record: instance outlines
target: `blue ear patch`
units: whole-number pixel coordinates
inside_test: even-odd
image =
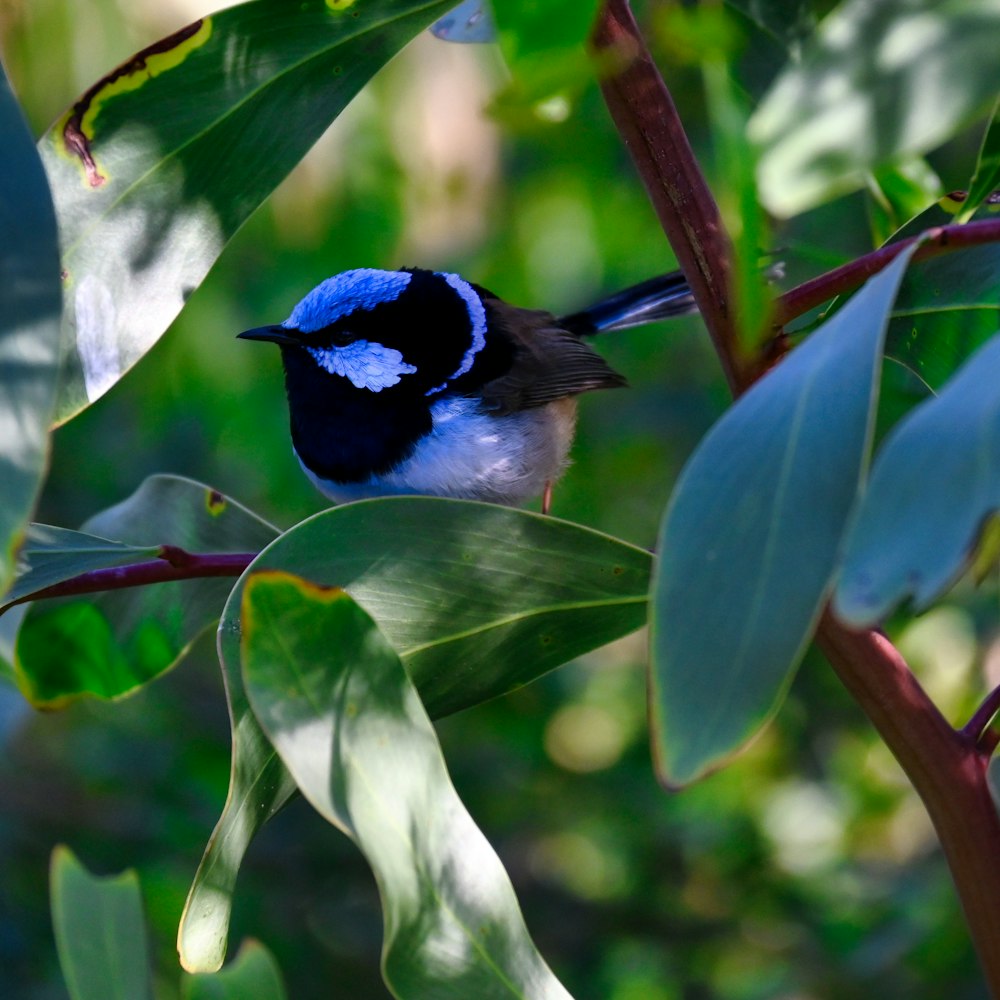
[[[461,298],[466,308],[469,319],[469,335],[472,342],[464,354],[459,366],[443,384],[428,391],[425,395],[432,396],[448,387],[449,383],[470,370],[478,353],[485,345],[487,319],[484,306],[479,295],[471,285],[457,274],[444,272],[436,272],[437,276],[443,279]]]
[[[320,366],[330,373],[346,377],[357,388],[364,388],[374,392],[396,385],[404,375],[417,373],[417,368],[405,362],[401,352],[374,342],[359,340],[345,346],[325,348],[306,348]]]
[[[412,275],[407,272],[363,268],[343,272],[324,281],[310,291],[295,307],[289,317],[282,325],[306,333],[311,333],[330,325],[339,319],[357,310],[372,310],[380,304],[396,300],[410,283]]]

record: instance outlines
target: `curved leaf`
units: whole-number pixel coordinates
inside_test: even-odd
[[[493,1000],[570,997],[533,947],[503,865],[461,803],[451,783],[431,722],[396,652],[368,616],[345,592],[317,586],[272,570],[250,575],[242,595],[244,681],[255,714],[303,793],[320,814],[354,840],[365,855],[378,881],[384,914],[383,975],[395,997],[422,1000],[429,997]]]
[[[785,67],[751,120],[750,136],[762,149],[758,172],[761,199],[774,214],[787,218],[832,197],[862,186],[866,171],[906,154],[928,152],[992,107],[1000,82],[995,54],[1000,41],[1000,4],[995,0],[886,0],[874,4],[866,0],[849,0],[837,6],[803,47],[801,62]]]
[[[898,284],[911,250],[878,275],[786,359],[742,396],[708,434],[683,472],[665,516],[658,547],[661,557],[654,580],[652,632],[652,712],[654,747],[662,778],[671,785],[684,784],[721,765],[776,710],[820,613],[868,450],[885,326]]]
[[[249,571],[277,569],[305,576],[322,586],[343,587],[375,619],[403,659],[430,713],[439,717],[524,684],[573,657],[644,625],[651,558],[647,552],[582,527],[526,512],[477,503],[430,498],[400,497],[358,502],[320,513],[285,534],[259,556]],[[193,883],[177,939],[183,966],[190,970],[215,970],[224,958],[231,896],[239,864],[256,831],[291,795],[294,787],[249,710],[239,670],[240,604],[244,576],[231,595],[220,623],[219,642],[233,729],[233,758],[229,797]]]
[[[165,672],[182,657],[200,633],[215,623],[233,582],[228,578],[201,578],[36,602],[30,606],[17,638],[15,666],[23,692],[34,704],[55,707],[84,694],[113,699],[127,693]],[[277,530],[240,505],[207,486],[180,477],[158,475],[147,479],[130,498],[92,518],[84,526],[87,532],[118,540],[128,546],[121,555],[158,551],[162,545],[177,546],[189,552],[257,552],[276,537]],[[113,547],[90,553],[96,560],[119,559],[103,565],[123,564],[135,558],[118,558]]]
[[[285,1000],[286,995],[279,967],[270,952],[257,941],[249,940],[243,943],[237,956],[231,964],[217,973],[186,976],[183,981],[183,1000],[276,1000]]]
[[[373,74],[415,34],[448,9],[449,0],[300,0],[255,0],[201,19],[138,53],[92,86],[54,125],[39,144],[54,192],[61,233],[65,279],[65,327],[71,331],[58,415],[64,421],[104,393],[153,345],[209,270],[230,237],[286,175]]]
[[[65,846],[54,849],[51,862],[51,903],[56,942],[61,967],[72,1000],[152,1000],[148,947],[138,879],[133,870],[111,877],[95,877],[87,871]]]
[[[911,594],[918,609],[924,608],[950,584],[969,561],[982,528],[1000,504],[1000,337],[994,337],[963,366],[940,394],[920,405],[890,433],[876,458],[868,487],[850,533],[833,607],[837,616],[850,625],[869,626],[883,619],[895,605]]]
[[[3,236],[0,246],[0,382],[4,386],[0,398],[0,599],[14,578],[14,553],[21,541],[43,478],[48,456],[48,433],[54,410],[59,371],[60,266],[55,216],[45,174],[17,102],[0,65],[0,133],[4,138],[4,152],[0,166],[0,214]]]

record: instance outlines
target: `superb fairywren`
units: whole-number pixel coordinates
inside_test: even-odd
[[[580,338],[588,334],[625,328],[696,309],[689,288],[679,272],[650,280],[567,317],[515,307],[457,275],[413,268],[395,271],[356,269],[333,276],[308,292],[282,324],[243,331],[241,338],[276,342],[281,348],[294,449],[307,475],[324,494],[337,502],[391,494],[423,494],[517,504],[544,492],[564,469],[575,426],[576,394],[593,389],[623,386],[626,381]]]

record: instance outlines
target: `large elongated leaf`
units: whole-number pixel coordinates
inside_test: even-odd
[[[51,892],[54,929],[61,967],[72,1000],[152,1000],[148,949],[138,879],[135,872],[129,871],[115,877],[102,878],[91,875],[66,847],[56,847],[51,864]]]
[[[323,586],[343,587],[372,615],[401,655],[431,715],[443,715],[494,696],[533,679],[573,657],[638,628],[644,623],[651,556],[642,550],[581,527],[530,513],[482,504],[429,498],[388,498],[347,505],[319,514],[286,533],[256,559],[252,570],[278,569],[304,576]],[[224,958],[230,899],[241,859],[258,828],[287,800],[294,787],[249,710],[239,671],[241,582],[232,592],[220,625],[219,646],[226,679],[234,742],[230,790],[224,810],[192,886],[178,938],[182,962],[189,970],[215,970]]]
[[[875,278],[783,362],[746,393],[714,427],[685,468],[665,516],[658,549],[661,555],[654,582],[652,708],[654,748],[663,779],[671,784],[683,784],[716,767],[751,736],[776,708],[809,639],[824,601],[846,521],[857,492],[869,444],[884,332],[897,287],[910,254],[906,253]]]
[[[48,433],[55,404],[59,370],[60,267],[55,216],[45,174],[14,95],[0,65],[0,133],[5,138],[0,170],[0,381],[4,389],[0,393],[0,600],[12,581],[14,554],[31,514],[47,463]]]
[[[431,722],[396,652],[364,611],[344,591],[325,589],[273,570],[249,576],[242,599],[244,681],[254,712],[307,800],[329,821],[357,842],[372,868],[379,886],[384,915],[383,976],[396,997],[406,1000],[441,998],[496,1000],[570,997],[534,949],[503,866],[463,806],[451,784]]]
[[[837,6],[803,47],[801,62],[786,67],[751,119],[751,136],[762,148],[758,177],[763,202],[776,215],[791,216],[834,196],[862,186],[865,171],[905,154],[925,152],[937,146],[991,107],[1000,85],[996,54],[1000,41],[1000,2],[993,0],[849,0]]]
[[[175,317],[235,231],[293,167],[362,86],[408,39],[449,8],[448,0],[255,0],[202,19],[140,52],[92,86],[54,125],[39,144],[54,191],[61,231],[65,277],[65,324],[71,334],[59,409],[59,419],[67,419],[105,392],[147,351]]]
[[[962,571],[988,518],[1000,508],[1000,337],[995,336],[964,365],[940,394],[919,406],[888,436],[876,459],[868,488],[849,537],[844,564],[834,600],[835,614],[850,625],[869,626],[884,618],[896,604],[911,594],[918,609],[925,607]]]
[[[16,667],[22,690],[33,703],[53,707],[84,694],[110,699],[126,694],[164,672],[181,658],[200,633],[217,621],[233,579],[208,577],[36,602],[31,606],[22,624],[16,644]],[[86,532],[123,543],[131,548],[97,547],[74,562],[78,572],[138,560],[134,557],[168,544],[192,553],[256,553],[276,537],[277,530],[240,505],[207,486],[177,476],[153,476],[129,498],[85,523]]]

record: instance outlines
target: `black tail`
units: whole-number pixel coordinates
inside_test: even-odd
[[[697,312],[693,296],[681,271],[675,271],[632,286],[581,311],[560,318],[560,325],[581,336],[609,331],[620,330],[671,317]]]

